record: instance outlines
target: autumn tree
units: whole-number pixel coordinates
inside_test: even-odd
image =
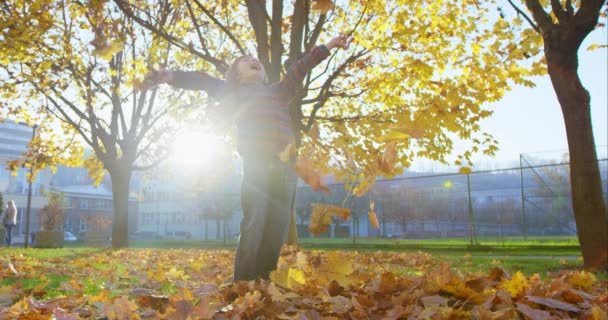
[[[128,246],[128,204],[130,179],[133,171],[155,165],[169,150],[162,145],[172,127],[166,116],[182,108],[176,94],[172,97],[161,97],[154,91],[136,91],[138,76],[145,73],[149,64],[163,61],[170,52],[170,46],[158,43],[149,32],[135,24],[112,5],[102,1],[82,3],[78,1],[52,2],[53,26],[33,44],[34,50],[29,52],[27,58],[11,63],[2,65],[1,72],[5,79],[1,84],[2,94],[20,106],[15,109],[15,114],[47,114],[61,120],[66,127],[77,132],[80,140],[94,150],[94,157],[86,159],[85,163],[93,176],[100,178],[103,172],[107,171],[111,177],[114,208],[112,228],[112,247],[117,248]],[[174,17],[159,15],[156,25],[171,24]],[[12,28],[28,28],[28,23],[18,24]],[[52,145],[52,138],[45,142]],[[34,148],[43,155],[40,148]],[[172,100],[172,104],[162,103]]]
[[[597,27],[600,16],[606,17],[606,12],[602,13],[602,9],[606,2],[602,0],[558,1],[560,0],[523,0],[528,11],[524,11],[513,2],[509,2],[519,15],[523,16],[531,27],[528,32],[536,32],[542,36],[547,71],[562,110],[568,142],[570,158],[570,181],[572,193],[572,203],[585,267],[608,267],[608,217],[602,189],[602,185],[591,121],[590,104],[591,97],[584,87],[578,74],[578,51],[585,38]]]
[[[485,18],[497,10],[494,4],[476,1],[351,1],[338,5],[329,0],[296,0],[292,2],[259,0],[210,2],[180,0],[149,3],[131,0],[113,0],[125,14],[167,42],[183,50],[168,65],[174,68],[200,68],[220,78],[235,57],[247,53],[255,53],[267,70],[270,83],[278,80],[289,65],[313,47],[340,33],[345,33],[354,37],[354,43],[348,51],[335,53],[303,81],[299,96],[291,104],[293,127],[297,130],[300,161],[309,161],[316,175],[332,174],[357,196],[364,195],[378,176],[391,177],[398,173],[416,157],[423,157],[464,167],[465,173],[474,153],[495,154],[497,142],[480,128],[479,121],[492,115],[483,105],[500,99],[513,83],[533,86],[527,77],[543,73],[540,57],[540,41],[536,35],[524,32],[515,36],[509,23],[521,23],[521,19],[510,22],[498,17]],[[157,17],[152,11],[158,7],[164,7],[180,18],[171,25],[156,26]],[[455,138],[469,141],[469,148],[451,158]],[[514,47],[511,41],[516,37],[523,40],[525,49]]]

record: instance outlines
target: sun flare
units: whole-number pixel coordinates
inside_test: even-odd
[[[197,129],[185,130],[176,136],[172,149],[171,162],[177,167],[184,170],[202,170],[208,167],[212,161],[223,149],[223,144],[220,138],[206,131]]]

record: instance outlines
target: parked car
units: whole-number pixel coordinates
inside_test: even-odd
[[[190,232],[186,231],[174,231],[172,232],[170,231],[166,233],[166,236],[173,239],[190,239],[192,238],[192,234]]]
[[[129,235],[129,239],[140,240],[159,240],[163,238],[161,235],[156,232],[150,231],[139,231],[132,233]]]
[[[69,231],[64,231],[64,241],[76,241],[78,240],[76,236]]]

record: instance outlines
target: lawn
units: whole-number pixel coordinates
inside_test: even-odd
[[[506,312],[523,315],[531,312],[560,318],[590,316],[606,311],[606,276],[580,271],[580,261],[575,259],[511,257],[495,258],[470,254],[439,255],[425,252],[330,250],[312,250],[286,246],[271,282],[231,283],[231,276],[234,251],[219,249],[208,250],[194,249],[140,248],[117,250],[86,248],[42,249],[1,248],[0,257],[3,267],[0,272],[0,318],[22,318],[35,319],[48,318],[77,319],[82,318],[139,319],[228,319],[232,318],[251,319],[262,316],[268,319],[365,319],[364,315],[379,319],[398,319],[409,315],[442,314],[436,318],[465,319],[489,313],[497,317]],[[184,246],[193,245],[197,242],[185,242]]]

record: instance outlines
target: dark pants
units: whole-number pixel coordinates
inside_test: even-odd
[[[276,268],[281,248],[287,235],[296,182],[296,178],[291,164],[281,162],[276,156],[272,158],[266,157],[243,157],[244,171],[241,194],[241,201],[243,216],[240,227],[240,235],[235,258],[234,281],[247,280],[253,280],[259,278],[268,279],[270,272]]]
[[[11,224],[4,224],[5,230],[5,242],[7,247],[9,247],[11,246],[12,238],[12,230],[15,225]]]

